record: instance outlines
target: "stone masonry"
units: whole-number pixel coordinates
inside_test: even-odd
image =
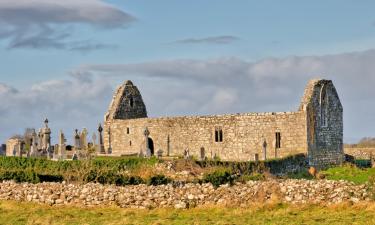
[[[292,112],[247,113],[224,115],[147,118],[147,112],[140,93],[138,89],[131,81],[127,81],[118,88],[105,116],[103,137],[106,151],[114,155],[130,155],[148,152],[147,148],[154,154],[161,150],[163,155],[174,156],[182,156],[187,149],[189,154],[199,159],[218,157],[223,160],[236,161],[260,160],[273,158],[277,158],[299,153],[307,153],[310,165],[318,167],[342,163],[344,159],[343,146],[343,109],[337,93],[332,81],[316,79],[309,82],[307,86],[298,111]]]

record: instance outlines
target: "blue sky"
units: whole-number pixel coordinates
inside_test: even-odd
[[[373,66],[375,38],[375,1],[296,1],[248,1],[201,0],[179,1],[173,0],[152,1],[140,0],[134,1],[68,0],[57,3],[51,0],[35,0],[31,3],[26,0],[1,0],[0,5],[0,92],[3,102],[0,113],[5,119],[0,120],[0,140],[4,141],[12,134],[21,132],[26,127],[40,127],[44,116],[50,117],[51,125],[57,132],[60,128],[71,134],[75,128],[87,127],[92,131],[101,120],[112,96],[113,89],[125,80],[132,79],[142,91],[150,116],[224,113],[256,111],[290,111],[297,107],[305,85],[310,78],[317,76],[333,79],[342,98],[345,111],[345,141],[354,141],[364,136],[375,136],[374,123],[375,107],[371,98],[375,75]],[[276,101],[260,87],[270,88],[278,93],[282,100]],[[256,97],[248,102],[250,96]]]

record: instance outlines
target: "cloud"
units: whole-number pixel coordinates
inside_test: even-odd
[[[23,133],[23,129],[30,127],[38,128],[42,126],[43,118],[48,117],[53,133],[54,142],[57,142],[57,135],[60,128],[64,131],[70,143],[72,142],[72,136],[75,128],[81,129],[85,127],[89,128],[90,132],[94,132],[98,123],[101,122],[107,106],[110,102],[113,91],[112,85],[105,79],[99,78],[88,78],[82,79],[78,76],[72,76],[71,78],[63,80],[50,80],[33,84],[28,89],[17,89],[5,84],[0,84],[0,99],[2,99],[0,107],[0,121],[1,127],[0,140],[4,141],[12,135],[18,133]]]
[[[4,140],[15,133],[22,133],[24,127],[40,127],[45,116],[49,118],[55,136],[59,129],[63,129],[71,142],[74,128],[86,127],[93,132],[105,113],[112,97],[114,88],[125,80],[130,79],[137,85],[141,92],[149,114],[152,117],[182,115],[197,115],[250,112],[297,111],[305,86],[309,79],[318,77],[332,79],[336,87],[344,107],[344,129],[345,140],[352,141],[367,136],[375,136],[373,129],[375,125],[375,106],[373,96],[375,96],[375,50],[341,54],[317,56],[294,56],[283,58],[268,58],[255,62],[248,61],[238,58],[223,58],[203,60],[196,60],[190,59],[157,61],[132,64],[121,64],[83,65],[73,70],[68,78],[57,80],[48,80],[40,83],[36,83],[25,89],[18,89],[5,84],[0,84],[0,98],[2,102],[0,106],[0,126],[4,132],[0,133],[0,139]]]
[[[194,60],[190,59],[147,62],[134,64],[107,64],[83,65],[76,69],[82,73],[87,72],[105,77],[117,78],[118,80],[133,79],[142,84],[141,89],[150,113],[157,116],[164,115],[207,114],[270,111],[288,111],[297,110],[305,86],[308,80],[314,78],[321,78],[332,79],[337,88],[345,110],[345,136],[352,139],[367,136],[375,136],[374,132],[369,127],[375,126],[375,107],[373,96],[375,96],[375,63],[375,49],[366,51],[346,53],[333,55],[311,56],[294,56],[282,58],[267,58],[256,62],[252,62],[237,58],[224,58],[204,60]]]
[[[215,36],[203,38],[189,38],[175,41],[175,42],[172,43],[183,44],[230,44],[236,41],[240,40],[240,38],[235,36],[225,35],[222,36]]]
[[[67,49],[74,50],[73,46],[78,44],[68,40],[74,30],[74,26],[79,25],[84,25],[96,28],[108,29],[121,28],[127,27],[136,20],[134,17],[110,4],[104,2],[100,0],[66,0],[62,1],[44,0],[2,0],[0,3],[0,38],[9,42],[8,48],[31,48],[35,49],[44,48]],[[106,46],[102,44],[91,44],[90,46],[86,46],[85,51],[95,49],[101,49]]]

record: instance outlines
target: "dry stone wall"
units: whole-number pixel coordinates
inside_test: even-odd
[[[78,185],[61,183],[42,183],[36,184],[5,182],[0,183],[0,200],[12,200],[33,202],[54,205],[102,206],[107,205],[116,205],[125,208],[164,208],[169,207],[180,208],[197,207],[207,205],[219,205],[246,206],[250,204],[268,202],[309,203],[334,204],[344,202],[349,202],[370,201],[370,194],[366,185],[355,185],[351,183],[343,181],[313,180],[270,180],[266,181],[250,181],[245,184],[237,183],[233,186],[223,185],[216,189],[210,184],[189,184],[178,186],[169,185],[151,186],[141,185],[118,187],[120,186],[104,185],[91,183],[82,185]]]

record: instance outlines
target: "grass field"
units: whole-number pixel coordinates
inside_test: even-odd
[[[324,174],[327,179],[334,180],[344,180],[351,181],[357,184],[363,184],[371,180],[375,175],[375,168],[367,168],[363,169],[356,167],[352,165],[343,165],[345,166],[338,167],[334,167],[322,172],[322,174]]]
[[[183,225],[188,224],[276,224],[280,225],[285,224],[306,224],[310,225],[317,224],[343,225],[348,224],[375,224],[375,203],[366,203],[355,205],[344,204],[326,207],[315,205],[292,206],[283,204],[274,204],[270,205],[254,206],[246,208],[232,208],[216,207],[198,208],[186,210],[165,209],[147,210],[121,209],[116,207],[98,208],[87,209],[74,207],[52,207],[29,203],[22,203],[10,201],[0,201],[0,224],[92,224],[179,224]]]

